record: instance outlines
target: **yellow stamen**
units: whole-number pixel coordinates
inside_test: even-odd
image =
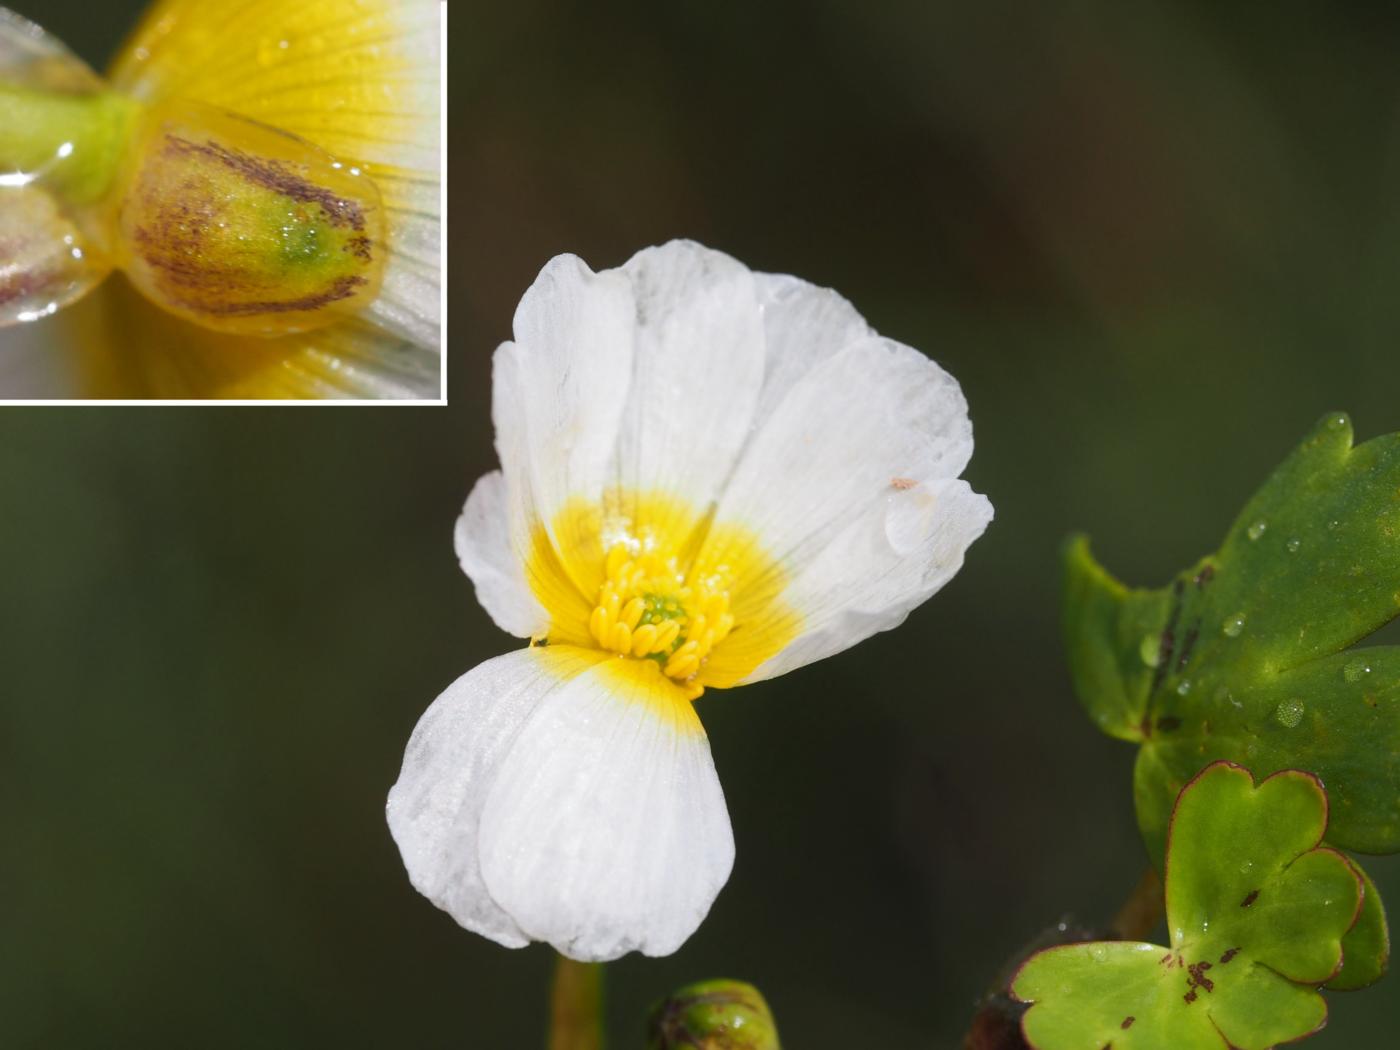
[[[619,542],[610,547],[604,559],[605,578],[598,587],[598,600],[589,617],[590,634],[600,647],[625,656],[656,659],[664,674],[698,696],[704,687],[694,681],[715,643],[732,627],[733,618],[721,579],[713,575],[703,580],[689,581],[678,558],[661,556],[654,550]]]
[[[799,633],[800,619],[781,598],[788,580],[749,530],[734,524],[719,524],[670,496],[618,490],[597,501],[571,500],[552,518],[548,530],[542,523],[534,532],[526,575],[550,618],[550,644],[593,647],[672,683],[676,696],[694,699],[706,688],[737,685]]]
[[[648,624],[638,627],[633,633],[632,655],[640,658],[650,655],[654,650],[654,646],[659,632],[655,624]]]

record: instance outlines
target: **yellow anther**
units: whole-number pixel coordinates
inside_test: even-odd
[[[628,559],[628,550],[624,544],[613,545],[606,558],[605,565],[605,575],[610,579],[615,579]]]
[[[605,608],[601,605],[594,608],[590,617],[590,632],[595,640],[601,644],[606,644],[611,626],[611,620]]]
[[[656,652],[668,650],[675,642],[679,635],[680,625],[679,621],[672,620],[664,623],[660,628],[652,651]]]
[[[625,623],[620,622],[614,624],[611,630],[607,647],[616,652],[626,654],[631,650],[632,636],[631,628]]]
[[[633,655],[637,657],[646,657],[656,650],[656,642],[659,631],[654,624],[647,624],[639,627],[633,632],[632,649]]]
[[[694,698],[704,689],[696,681],[714,646],[727,635],[734,625],[725,578],[713,573],[688,580],[686,567],[663,549],[644,543],[618,543],[609,548],[604,560],[604,577],[598,587],[597,604],[590,615],[589,631],[600,648],[634,658],[658,657],[664,673]]]
[[[706,617],[702,614],[694,618],[688,625],[686,635],[688,641],[698,639],[706,629],[707,623]]]
[[[693,653],[681,658],[673,657],[666,665],[664,672],[667,676],[679,680],[683,680],[695,674],[699,668],[699,660]]]
[[[623,607],[619,615],[620,622],[625,623],[630,630],[635,630],[646,608],[645,602],[639,597],[634,597]]]

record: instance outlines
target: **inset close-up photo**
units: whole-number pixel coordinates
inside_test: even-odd
[[[94,20],[90,4],[68,0],[21,0],[13,10],[0,7],[0,401],[107,400],[443,400],[443,38],[446,5],[434,0],[161,0],[106,2]]]
[[[1392,940],[1400,867],[1400,6],[1195,0],[781,0],[457,1],[313,0],[0,0],[0,316],[0,1050],[1278,1050],[1381,1050],[1400,1029]]]

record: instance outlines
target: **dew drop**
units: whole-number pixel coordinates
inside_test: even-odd
[[[1267,528],[1267,522],[1261,519],[1251,524],[1247,530],[1247,536],[1249,540],[1256,541],[1264,534]]]
[[[1153,633],[1143,637],[1139,647],[1139,654],[1142,661],[1147,667],[1154,668],[1160,663],[1161,645],[1159,637]]]
[[[1216,703],[1222,705],[1227,702],[1233,702],[1233,695],[1230,689],[1224,685],[1220,685],[1215,690],[1213,694],[1213,698]]]
[[[1358,658],[1347,663],[1343,670],[1343,677],[1349,683],[1356,683],[1362,681],[1371,671],[1370,665],[1363,659]]]
[[[1330,430],[1339,431],[1346,428],[1348,421],[1347,415],[1342,414],[1336,414],[1328,418],[1326,425]]]
[[[1240,864],[1240,874],[1245,875],[1249,874],[1252,870],[1254,866],[1254,861],[1247,859]]]
[[[1222,626],[1222,632],[1226,637],[1233,638],[1239,637],[1244,629],[1246,617],[1244,613],[1238,613],[1233,616],[1227,618]]]
[[[1301,699],[1294,698],[1280,702],[1276,710],[1275,715],[1279,723],[1288,728],[1293,728],[1299,725],[1304,715],[1305,705]]]
[[[1295,553],[1300,549],[1301,543],[1298,538],[1290,538],[1286,544],[1286,549],[1291,553]]]
[[[1185,696],[1189,694],[1193,685],[1189,679],[1183,679],[1178,685],[1176,689],[1177,695]]]

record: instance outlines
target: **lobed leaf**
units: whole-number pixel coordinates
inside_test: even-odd
[[[1129,942],[1093,942],[1045,949],[1026,962],[1012,983],[1012,994],[1032,1005],[1021,1022],[1027,1042],[1038,1050],[1261,1050],[1312,1033],[1326,1021],[1326,1006],[1316,987],[1339,974],[1343,940],[1362,909],[1363,879],[1341,853],[1319,844],[1327,825],[1327,796],[1315,776],[1284,770],[1256,785],[1249,771],[1228,763],[1214,763],[1182,790],[1171,820],[1165,877],[1169,947]]]
[[[1080,701],[1103,732],[1141,744],[1133,780],[1139,826],[1154,863],[1161,867],[1171,805],[1186,782],[1207,763],[1223,760],[1244,764],[1264,775],[1285,769],[1307,769],[1325,782],[1332,805],[1328,841],[1347,849],[1377,853],[1400,851],[1400,647],[1347,648],[1400,614],[1400,435],[1388,435],[1353,447],[1351,424],[1344,414],[1329,414],[1247,503],[1219,549],[1158,590],[1129,590],[1097,564],[1084,537],[1073,538],[1065,550],[1064,628],[1071,675]],[[1351,944],[1351,968],[1337,986],[1356,987],[1383,974],[1389,955],[1384,909],[1372,886],[1365,915]]]

